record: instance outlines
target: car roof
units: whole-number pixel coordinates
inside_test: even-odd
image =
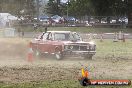
[[[58,33],[70,33],[72,31],[48,31],[46,32]]]

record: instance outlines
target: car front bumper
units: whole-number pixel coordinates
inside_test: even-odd
[[[82,55],[80,56],[87,55],[95,55],[96,51],[63,51],[63,55],[66,56],[77,56],[80,55],[78,56]]]

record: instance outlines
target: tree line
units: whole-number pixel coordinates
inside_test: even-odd
[[[67,11],[69,15],[78,17],[81,16],[86,16],[84,15],[91,16],[127,16],[129,10],[127,9],[132,9],[132,5],[129,5],[129,1],[131,0],[68,0],[68,2],[66,3],[61,3],[60,0],[49,0],[47,6],[46,5],[46,10],[47,14],[56,15],[56,14],[62,16],[67,14]],[[37,11],[38,9],[36,8],[41,6],[39,5],[38,7],[36,4],[37,0],[0,0],[0,12],[8,12],[12,14],[19,15],[35,15],[39,12]],[[38,0],[40,4],[41,3],[40,0]]]
[[[86,16],[84,15],[93,16],[123,16],[127,15],[128,11],[128,0],[69,0],[69,2],[64,4],[62,4],[61,5],[60,0],[49,0],[48,6],[46,7],[48,7],[47,11],[52,14],[66,15],[68,9],[69,15],[76,16]]]
[[[0,12],[3,13],[10,13],[10,14],[19,16],[22,15],[35,15],[36,13],[35,4],[35,0],[0,0]]]

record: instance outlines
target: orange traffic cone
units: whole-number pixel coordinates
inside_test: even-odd
[[[28,61],[28,62],[32,62],[33,60],[33,54],[32,45],[30,41],[28,48],[29,46],[28,57],[27,55]]]

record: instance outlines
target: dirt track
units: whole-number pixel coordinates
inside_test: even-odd
[[[90,78],[105,79],[107,78],[112,79],[132,79],[132,61],[130,60],[123,60],[112,62],[114,61],[108,60],[107,61],[100,58],[94,57],[93,60],[84,60],[80,58],[66,58],[63,60],[59,61],[55,60],[52,58],[48,59],[44,57],[40,59],[34,58],[34,61],[31,63],[27,61],[27,54],[28,50],[27,46],[29,41],[29,39],[10,38],[1,38],[0,41],[0,82],[6,82],[4,83],[10,82],[8,83],[26,82],[41,81],[50,80],[54,81],[56,80],[73,79],[77,80],[80,75],[81,71],[81,65],[83,65],[89,69],[90,73]]]

